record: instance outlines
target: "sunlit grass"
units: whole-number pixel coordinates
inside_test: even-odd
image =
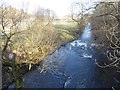
[[[54,25],[55,28],[62,29],[70,31],[76,31],[74,30],[78,29],[78,27],[76,23],[72,22],[65,24],[58,24]]]
[[[64,44],[65,43],[66,43],[75,39],[75,37],[69,33],[64,31],[61,33],[61,38]]]

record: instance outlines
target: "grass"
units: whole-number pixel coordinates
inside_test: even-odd
[[[77,23],[74,22],[69,22],[65,24],[56,24],[54,26],[56,28],[56,30],[59,30],[62,31],[63,37],[65,35],[66,38],[68,38],[68,42],[69,40],[71,41],[72,40],[76,39],[81,34],[82,31],[81,30],[80,31],[78,26]],[[72,39],[70,40],[70,39]]]
[[[65,24],[58,24],[54,25],[55,28],[60,29],[71,31],[73,31],[77,29],[78,29],[78,27],[76,23],[72,22]]]
[[[63,44],[67,43],[75,39],[75,36],[70,34],[69,32],[64,31],[61,33],[61,37]]]

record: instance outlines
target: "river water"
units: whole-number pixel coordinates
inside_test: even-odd
[[[82,35],[76,40],[72,42],[67,44],[63,47],[62,47],[58,50],[55,51],[52,55],[47,57],[45,60],[42,69],[40,66],[35,70],[28,73],[24,78],[23,82],[25,86],[25,87],[30,88],[98,88],[111,87],[111,85],[108,80],[108,82],[107,83],[104,79],[105,77],[104,72],[101,72],[98,67],[95,63],[94,60],[100,58],[101,58],[102,55],[95,50],[96,49],[96,45],[95,44],[91,42],[94,38],[91,31],[92,26],[91,23],[87,23],[89,24],[86,26],[84,31]]]

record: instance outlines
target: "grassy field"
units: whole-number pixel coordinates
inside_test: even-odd
[[[74,31],[74,30],[78,29],[78,27],[76,23],[74,22],[69,22],[71,23],[63,24],[58,24],[54,25],[55,27],[56,28],[66,30],[70,31]]]
[[[57,24],[53,26],[57,29],[56,30],[62,31],[61,32],[63,37],[61,38],[65,39],[65,43],[67,41],[68,42],[75,39],[79,36],[80,36],[80,35],[82,32],[83,31],[79,29],[78,25],[74,22],[68,22],[70,23],[62,24]],[[63,38],[64,37],[66,38]]]

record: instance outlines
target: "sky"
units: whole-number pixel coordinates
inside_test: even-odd
[[[29,13],[33,13],[36,9],[40,7],[52,10],[56,13],[57,16],[61,18],[62,17],[69,14],[70,13],[70,9],[71,3],[76,1],[85,2],[90,2],[94,0],[0,0],[0,4],[5,3],[9,4],[14,7],[19,9],[22,8],[26,9]],[[99,0],[95,0],[93,1],[97,1]]]

